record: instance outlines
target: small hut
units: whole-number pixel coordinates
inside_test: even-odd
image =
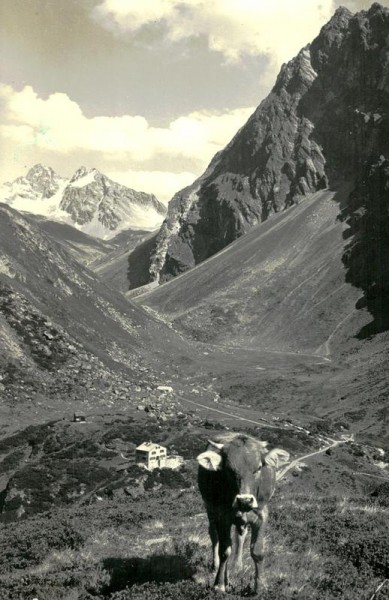
[[[82,423],[86,422],[86,416],[82,414],[78,414],[74,413],[73,418],[73,422],[76,423]]]

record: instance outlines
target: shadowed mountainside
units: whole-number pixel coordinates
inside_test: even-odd
[[[151,239],[156,235],[147,231],[129,230],[120,233],[111,240],[114,249],[89,264],[89,268],[96,273],[101,280],[107,285],[114,289],[124,293],[128,290],[129,285],[128,280],[128,255],[132,256],[138,245],[142,245]]]

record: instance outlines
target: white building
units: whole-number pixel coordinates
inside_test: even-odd
[[[150,441],[151,442],[145,442],[138,446],[135,451],[135,462],[145,465],[147,468],[151,469],[165,466],[166,459],[167,455],[167,449],[164,447],[154,443]]]

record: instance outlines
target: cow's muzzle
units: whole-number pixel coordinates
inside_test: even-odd
[[[258,507],[257,501],[254,495],[250,494],[240,494],[235,497],[233,504],[233,508],[239,511],[246,512]]]

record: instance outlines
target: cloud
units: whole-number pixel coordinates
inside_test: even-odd
[[[101,116],[86,118],[78,104],[62,93],[54,93],[45,100],[41,99],[29,85],[17,93],[10,86],[0,85],[0,96],[4,104],[5,121],[0,127],[0,133],[5,137],[17,143],[22,143],[63,153],[67,153],[79,150],[92,150],[104,153],[112,159],[123,152],[132,162],[141,163],[156,156],[179,157],[204,161],[204,156],[208,160],[225,145],[253,111],[253,107],[237,109],[223,113],[215,113],[203,111],[195,112],[172,121],[166,128],[152,127],[144,117],[126,115],[118,117]]]
[[[236,62],[246,55],[267,54],[274,68],[278,69],[281,64],[290,59],[305,45],[317,35],[321,26],[330,18],[334,11],[334,2],[329,0],[242,0],[103,0],[94,10],[93,16],[105,28],[120,34],[134,34],[147,27],[158,25],[168,41],[175,42],[192,37],[205,36],[210,49],[222,53],[227,61]]]
[[[156,194],[161,201],[167,203],[177,191],[191,184],[196,178],[196,174],[189,172],[152,171],[141,170],[137,171],[133,170],[110,170],[105,172],[112,180],[137,190],[141,190],[147,192]]]
[[[63,93],[54,93],[46,99],[40,98],[30,85],[17,92],[10,86],[0,84],[0,101],[4,118],[0,126],[1,147],[7,148],[10,155],[27,148],[37,153],[48,152],[54,157],[79,155],[81,163],[83,154],[93,153],[95,162],[103,166],[106,171],[126,174],[126,184],[137,187],[128,180],[131,172],[134,181],[157,182],[175,193],[180,187],[173,188],[173,173],[177,174],[176,183],[189,184],[189,174],[193,176],[193,164],[197,163],[198,175],[204,169],[215,153],[224,147],[253,111],[252,107],[217,113],[202,111],[194,112],[176,119],[165,127],[152,127],[143,116],[124,115],[119,117],[101,116],[86,118],[79,105]],[[154,163],[159,166],[153,169],[149,166]]]

